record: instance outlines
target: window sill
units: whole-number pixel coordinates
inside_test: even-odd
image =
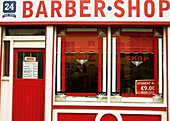
[[[111,96],[111,103],[163,103],[163,100],[161,96],[157,96],[147,97],[127,97],[115,96]]]
[[[110,101],[112,103],[163,103],[163,100],[161,96],[145,97],[127,97],[115,96],[111,96]],[[60,95],[56,95],[55,98],[55,102],[102,102],[107,103],[107,96],[103,96],[99,95],[96,97],[92,97],[88,96],[90,97],[82,96],[72,96]]]
[[[89,97],[85,96],[72,96],[60,95],[56,95],[55,98],[55,102],[107,102],[107,96],[96,96],[98,97],[91,96],[87,96]]]

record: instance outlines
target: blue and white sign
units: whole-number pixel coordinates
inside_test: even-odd
[[[3,4],[3,10],[4,16],[3,14],[2,18],[8,17],[12,17],[16,18],[15,11],[16,13],[16,1],[4,1]]]

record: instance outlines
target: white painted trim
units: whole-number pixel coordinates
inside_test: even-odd
[[[45,42],[45,36],[4,36],[3,41],[10,40],[14,40],[21,41],[19,40],[24,41],[22,40],[27,41],[32,40],[30,41],[35,40],[40,41],[44,40]]]
[[[18,41],[16,42],[15,40],[14,43],[13,47],[16,48],[45,48],[45,40],[44,42],[40,42],[39,40],[39,42],[35,41],[24,42]]]
[[[116,37],[113,37],[112,40],[112,92],[116,92]]]
[[[52,97],[51,99],[52,94],[51,96],[52,90],[52,60],[53,44],[53,26],[47,26],[46,31],[47,29],[46,34],[46,68],[45,72],[46,70],[45,75],[46,73],[45,80],[45,121],[51,121],[51,101]]]
[[[158,74],[159,86],[158,90],[159,88],[159,93],[162,94],[162,38],[158,38],[158,51],[159,55],[159,59],[158,63],[159,61],[158,65],[159,69]]]
[[[9,81],[10,79],[10,77],[4,76],[0,78],[2,79],[0,80],[5,81]]]
[[[131,103],[127,102],[115,103],[98,102],[56,102],[52,105],[61,106],[81,106],[79,105],[84,106],[113,106],[128,107],[126,106],[131,107],[165,107],[167,106],[162,103],[161,104],[159,103],[148,103],[144,102],[138,103],[135,102]]]
[[[167,45],[166,40],[167,39],[166,36],[166,27],[163,27],[163,73],[164,81],[163,79],[164,83],[164,87],[163,90],[164,88],[163,94],[164,100],[164,104],[167,105],[167,89],[168,91],[167,86],[167,69],[166,71],[167,67],[167,62],[166,58],[167,60],[166,53],[167,55],[166,48],[167,50],[166,45]],[[170,34],[170,33],[167,35],[168,37]]]
[[[13,57],[14,52],[13,47],[13,40],[10,40],[10,62],[9,75],[10,79],[9,84],[9,90],[10,88],[9,94],[10,92],[9,97],[9,109],[10,107],[9,112],[9,120],[12,121],[12,108],[13,94],[13,62],[14,64]]]
[[[169,114],[168,114],[170,118],[170,71],[169,69],[168,71],[168,87],[167,91],[169,92],[168,95],[168,102],[169,106],[168,104],[168,110]],[[168,36],[167,34],[168,38],[168,49],[167,47],[168,51],[168,62],[170,61],[170,48],[169,50],[170,46],[170,26],[168,26]],[[168,70],[169,68],[170,70],[170,63],[168,63]],[[166,66],[167,68],[167,65]]]
[[[107,85],[107,103],[110,103],[111,91],[111,27],[108,27],[108,72]]]
[[[54,56],[53,54],[54,58],[54,64],[53,77],[53,81],[52,79],[53,83],[53,105],[55,101],[55,88],[56,82],[57,70],[56,66],[57,62],[56,57],[56,49],[57,35],[57,27],[55,27],[54,36],[54,42],[53,47],[54,45],[54,52],[53,50]]]
[[[103,81],[102,88],[103,86],[102,91],[102,92],[106,92],[106,80],[107,82],[106,77],[106,45],[107,47],[106,40],[107,42],[106,37],[103,37]]]
[[[57,60],[57,91],[61,91],[61,78],[60,80],[61,74],[61,37],[58,37],[58,47]]]

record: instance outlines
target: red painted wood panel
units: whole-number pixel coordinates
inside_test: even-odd
[[[99,114],[95,113],[58,113],[58,116],[57,114],[58,120],[56,121],[94,121],[96,120],[96,116]],[[122,121],[162,121],[162,117],[161,114],[156,115],[152,114],[120,114],[120,116],[122,119]],[[107,114],[106,114],[102,116],[101,115],[100,121],[118,121],[117,117],[113,114],[113,115],[109,113]]]
[[[114,115],[110,114],[106,114],[102,116],[100,120],[101,121],[118,121],[118,120]]]
[[[122,116],[121,114],[123,121],[161,121],[161,115],[146,115],[142,114],[144,115],[140,114],[123,114]]]
[[[20,51],[21,53],[21,49],[15,49],[14,54],[14,74],[13,91],[13,101],[12,120],[15,121],[44,121],[44,100],[45,92],[42,87],[45,83],[45,80],[43,79],[16,79],[17,57],[17,52]],[[35,52],[37,50],[31,50],[30,52],[34,51]],[[22,50],[23,52],[26,50]],[[43,52],[45,51],[43,50],[42,50]],[[37,51],[39,51],[38,49]],[[45,58],[45,55],[44,56]],[[44,67],[45,69],[45,66]]]
[[[58,121],[95,121],[96,116],[97,114],[83,113],[59,113],[58,116]]]
[[[20,85],[22,86],[15,86],[14,100],[13,103],[14,103],[13,110],[13,121],[43,121],[43,112],[44,114],[43,108],[44,110],[43,96],[42,85],[36,86],[26,86]]]

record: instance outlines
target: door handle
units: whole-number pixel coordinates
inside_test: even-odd
[[[44,92],[44,85],[43,83],[42,89]]]

